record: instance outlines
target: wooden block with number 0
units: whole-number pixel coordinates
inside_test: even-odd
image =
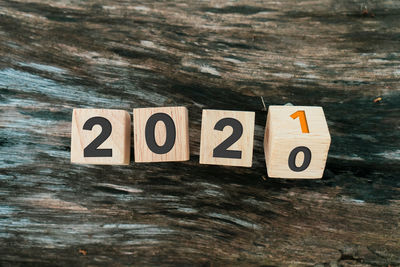
[[[270,106],[269,108],[264,139],[264,149],[268,175],[269,177],[280,178],[306,178],[311,179],[322,178],[329,148],[331,139],[323,110],[321,107],[300,106]]]
[[[123,110],[101,109],[74,109],[72,117],[71,148],[71,163],[91,164],[114,165],[128,165],[130,160],[130,151],[131,121],[129,113]]]
[[[200,152],[200,164],[209,164],[251,167],[252,163],[254,133],[255,113],[253,112],[219,110],[203,110],[202,117]]]
[[[189,147],[188,110],[184,107],[162,107],[158,108],[138,108],[133,110],[134,142],[135,162],[153,162],[176,161],[184,161],[189,160],[190,156],[189,151]]]

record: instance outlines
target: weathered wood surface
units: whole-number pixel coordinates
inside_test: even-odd
[[[13,266],[24,264],[37,265],[209,265],[319,265],[400,266],[400,176],[400,104],[400,2],[388,0],[360,0],[204,2],[94,1],[13,1],[1,0],[0,8],[0,265]],[[163,106],[183,105],[189,108],[191,161],[178,163],[132,164],[128,166],[87,166],[70,164],[70,122],[73,107],[132,109],[136,107]],[[262,142],[266,113],[261,106],[260,95],[270,104],[322,105],[333,137],[324,179],[302,181],[266,179]],[[256,111],[255,150],[252,168],[198,165],[201,108],[227,109]],[[375,97],[383,100],[374,104]]]

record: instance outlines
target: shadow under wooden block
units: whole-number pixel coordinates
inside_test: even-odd
[[[189,151],[189,132],[188,111],[186,107],[162,107],[158,108],[139,108],[133,110],[134,146],[135,162],[155,162],[178,161],[184,161],[189,160],[190,156]]]
[[[331,139],[323,110],[321,107],[298,106],[269,106],[264,139],[264,149],[268,176],[275,178],[304,178],[313,179],[322,178],[325,166]]]
[[[255,114],[254,112],[219,110],[203,110],[202,117],[200,152],[200,164],[210,164],[236,166],[251,167],[252,163],[253,147],[254,134]]]
[[[101,109],[74,109],[72,117],[71,150],[71,163],[91,164],[114,165],[128,165],[130,161],[130,151],[131,121],[129,113],[123,110]]]

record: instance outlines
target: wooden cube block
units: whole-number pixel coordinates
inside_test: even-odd
[[[189,151],[189,133],[188,110],[184,107],[162,107],[158,108],[139,108],[133,110],[134,140],[135,162],[153,162],[176,161],[184,161],[189,160],[190,156]]]
[[[209,164],[251,167],[252,163],[253,147],[254,133],[255,113],[253,112],[218,110],[203,110],[202,117],[200,152],[200,164]]]
[[[74,109],[72,117],[71,152],[71,163],[92,164],[115,165],[128,165],[130,161],[130,148],[131,122],[129,113],[123,110],[101,109]]]
[[[322,178],[324,170],[331,139],[322,107],[298,106],[270,106],[268,112],[264,141],[264,149],[268,176],[278,178]]]

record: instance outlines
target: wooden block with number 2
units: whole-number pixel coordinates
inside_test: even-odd
[[[303,178],[314,179],[322,177],[324,170],[331,139],[322,107],[296,106],[270,106],[269,108],[264,139],[264,147],[268,176],[276,178]]]
[[[218,110],[203,110],[201,131],[200,154],[200,164],[211,164],[236,166],[251,167],[252,163],[253,146],[254,132],[255,112]]]
[[[91,164],[114,165],[128,165],[130,160],[130,140],[131,126],[129,113],[123,110],[103,109],[74,109],[72,119],[71,148],[71,163]]]

